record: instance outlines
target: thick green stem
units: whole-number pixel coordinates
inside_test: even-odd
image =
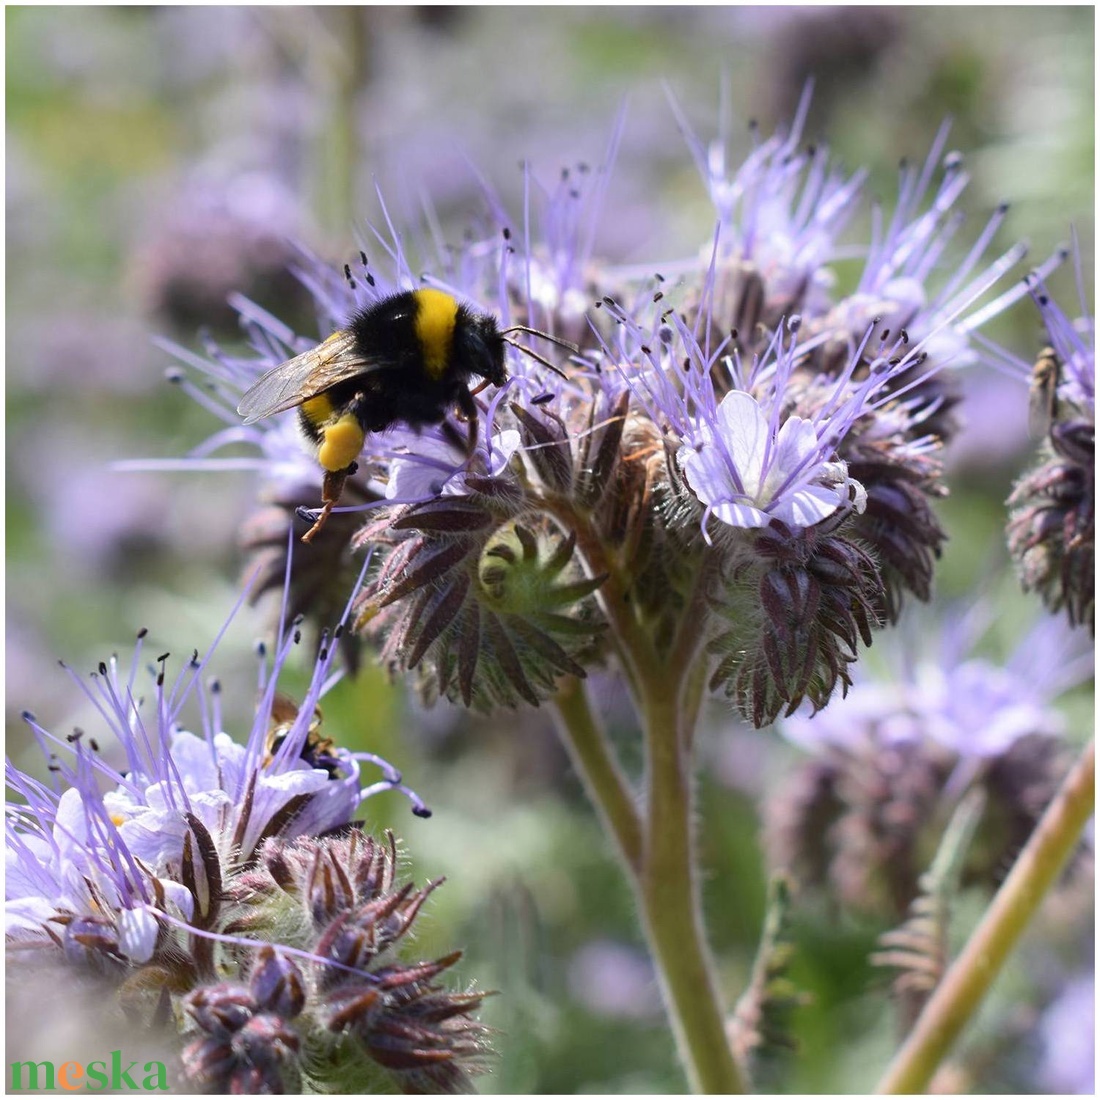
[[[914,1093],[922,1091],[976,1009],[1075,846],[1094,809],[1094,742],[1090,742],[1059,790],[971,938],[924,1009],[915,1026],[876,1090],[886,1094]]]
[[[691,743],[706,673],[695,661],[701,640],[696,619],[683,625],[669,654],[659,655],[644,624],[637,620],[628,581],[614,555],[608,553],[588,516],[575,514],[567,501],[547,499],[545,509],[574,534],[591,574],[607,577],[597,594],[610,627],[610,637],[645,728],[648,796],[645,822],[630,824],[633,802],[624,792],[625,785],[589,712],[567,683],[557,701],[566,740],[591,796],[617,839],[633,881],[666,1008],[692,1090],[716,1095],[746,1092],[725,1028],[725,1014],[713,979],[713,965],[706,944],[694,864]],[[694,607],[702,589],[697,583],[688,605]]]
[[[562,681],[555,699],[561,737],[584,784],[607,828],[617,842],[622,858],[635,875],[640,869],[643,851],[642,828],[629,780],[623,775],[610,744],[591,711],[584,683],[570,676]]]
[[[653,679],[648,678],[643,707],[647,735],[649,802],[644,864],[636,886],[649,939],[657,963],[661,986],[680,1052],[695,1092],[727,1094],[746,1091],[725,1030],[724,1011],[713,980],[713,965],[707,949],[701,915],[701,899],[696,881],[692,823],[692,779],[685,732],[681,722],[681,683]]]

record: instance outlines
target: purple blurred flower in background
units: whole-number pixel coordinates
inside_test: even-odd
[[[1093,973],[1070,980],[1045,1010],[1039,1022],[1039,1029],[1043,1050],[1037,1073],[1039,1087],[1053,1094],[1095,1095],[1095,978]]]
[[[1052,345],[1040,353],[1031,373],[1032,418],[1042,436],[1037,463],[1018,481],[1009,499],[1008,544],[1025,590],[1038,592],[1047,608],[1065,611],[1071,625],[1084,625],[1094,634],[1095,599],[1095,324],[1085,298],[1079,251],[1074,249],[1080,316],[1074,321],[1048,296],[1042,270],[1027,280]]]
[[[768,803],[766,833],[772,864],[792,871],[800,882],[834,891],[848,907],[903,915],[917,892],[919,876],[951,809],[972,786],[982,787],[990,804],[967,862],[967,881],[992,884],[1029,835],[1067,766],[1064,720],[1052,701],[1092,676],[1092,652],[1057,619],[1043,617],[1023,638],[1002,664],[974,652],[995,617],[995,606],[989,602],[947,615],[939,628],[930,627],[924,615],[905,623],[914,648],[887,647],[893,658],[892,675],[860,675],[845,699],[814,715],[804,712],[782,720],[783,734],[812,755]]]

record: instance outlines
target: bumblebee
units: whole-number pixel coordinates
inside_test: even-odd
[[[1041,439],[1048,434],[1057,415],[1057,390],[1061,380],[1061,365],[1054,348],[1046,347],[1040,353],[1032,369],[1029,393],[1029,429],[1033,439]]]
[[[441,289],[423,288],[389,295],[356,312],[346,325],[318,346],[283,363],[267,373],[243,395],[237,410],[246,425],[297,406],[301,429],[325,472],[322,490],[322,512],[302,540],[309,543],[320,530],[340,496],[348,476],[353,473],[367,433],[380,432],[399,422],[415,427],[441,423],[455,406],[471,426],[466,451],[472,454],[476,438],[477,408],[473,397],[486,383],[501,387],[507,379],[504,363],[506,342],[533,354],[507,337],[510,332],[524,331],[547,336],[520,325],[502,331],[493,317],[472,310]],[[474,392],[467,385],[474,375],[484,380]],[[534,355],[560,374],[558,368]]]
[[[341,778],[342,762],[335,754],[334,740],[321,736],[322,711],[316,706],[299,757],[312,768],[326,771],[331,779]],[[269,728],[266,735],[263,767],[269,766],[299,717],[299,707],[291,698],[276,692],[272,705]]]

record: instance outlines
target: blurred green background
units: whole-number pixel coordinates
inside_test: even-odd
[[[176,8],[7,8],[7,706],[10,751],[23,766],[33,759],[18,715],[25,707],[59,731],[83,720],[80,699],[55,659],[88,671],[110,651],[126,653],[139,626],[180,657],[210,643],[240,591],[236,529],[255,499],[251,475],[117,473],[115,460],[183,455],[217,426],[163,378],[171,360],[150,342],[157,333],[198,349],[200,327],[231,343],[237,331],[225,295],[239,289],[304,331],[315,331],[308,299],[285,273],[290,237],[338,264],[354,255],[356,232],[378,216],[377,185],[399,222],[419,220],[427,196],[452,241],[479,206],[479,171],[519,214],[523,159],[550,183],[564,165],[601,162],[620,109],[626,120],[596,250],[612,261],[650,264],[693,253],[710,237],[713,215],[668,103],[667,85],[701,137],[714,136],[724,80],[744,152],[751,118],[768,134],[789,119],[808,77],[816,84],[806,139],[826,142],[845,166],[870,168],[869,193],[891,204],[900,157],[921,160],[945,115],[974,179],[965,197],[970,241],[1001,199],[1013,204],[998,245],[1026,236],[1039,263],[1077,226],[1091,296],[1094,222],[1093,11],[1089,8]],[[487,1092],[658,1092],[684,1089],[625,885],[546,718],[527,712],[473,724],[454,712],[424,712],[372,670],[325,702],[326,724],[343,742],[387,755],[437,812],[422,823],[396,795],[372,800],[368,815],[403,836],[416,879],[446,873],[420,936],[425,955],[464,946],[463,976],[503,992],[486,1009],[501,1055],[480,1085]],[[707,912],[726,990],[743,987],[762,917],[764,884],[756,808],[791,756],[770,733],[750,733],[721,718],[704,748],[708,775],[700,782]],[[894,1040],[881,1009],[886,983],[865,961],[876,928],[805,921],[798,978],[815,996],[796,1021],[804,1048],[779,1081],[789,1091],[865,1091]],[[951,597],[1004,568],[1002,502],[1028,454],[1023,391],[975,374],[978,400],[1019,399],[1018,413],[960,442],[944,513],[952,536],[939,585]],[[239,723],[252,705],[252,644],[266,617],[246,609],[232,626],[217,666]],[[1042,343],[1037,317],[1025,305],[989,333],[1028,358]],[[610,692],[609,716],[628,754],[632,732]],[[1072,278],[1063,270],[1050,285],[1071,311]],[[1013,593],[1009,622],[1031,603]]]

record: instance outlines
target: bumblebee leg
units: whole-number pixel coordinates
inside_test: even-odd
[[[458,402],[459,409],[467,424],[467,437],[465,445],[465,452],[467,460],[472,458],[476,449],[478,432],[478,409],[472,393],[467,389],[463,388],[459,391]]]
[[[301,542],[310,543],[314,537],[324,526],[333,508],[340,498],[347,478],[358,467],[354,463],[341,470],[325,472],[322,488],[322,511],[308,532],[302,536]]]
[[[440,423],[440,429],[448,444],[461,451],[469,458],[472,454],[468,431],[464,435],[450,420],[446,419]]]

